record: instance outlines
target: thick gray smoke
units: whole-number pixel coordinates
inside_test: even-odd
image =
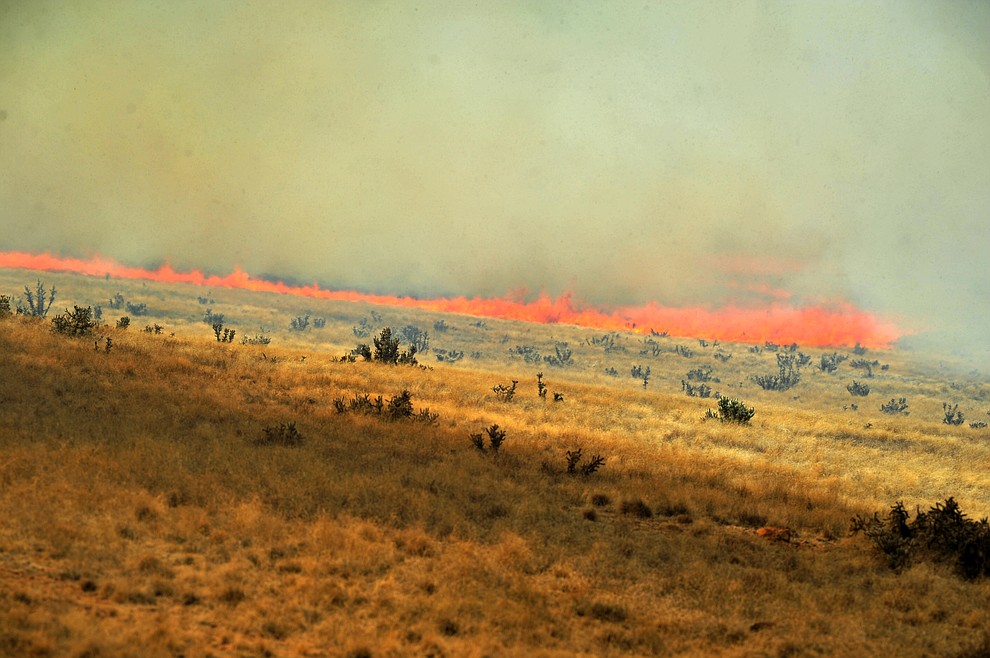
[[[990,5],[975,2],[799,3],[579,3],[564,0],[538,3],[272,2],[0,2],[0,249],[110,256],[138,266],[162,262],[223,272],[235,267],[346,288],[396,293],[498,295],[524,287],[614,304],[654,301],[672,305],[764,302],[791,291],[793,303],[846,300],[919,329],[985,341],[990,285],[990,28]]]

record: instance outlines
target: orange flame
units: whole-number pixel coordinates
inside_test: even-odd
[[[533,302],[507,296],[499,298],[478,298],[460,297],[431,299],[328,290],[315,285],[297,286],[255,278],[239,268],[225,276],[208,275],[196,270],[181,272],[166,264],[154,270],[126,266],[109,259],[98,257],[87,260],[21,252],[0,252],[0,267],[47,271],[61,271],[93,276],[105,276],[296,295],[319,299],[352,301],[540,323],[560,323],[607,330],[647,333],[654,329],[666,331],[671,336],[754,343],[769,341],[784,344],[795,343],[812,346],[831,346],[860,344],[867,347],[889,347],[902,333],[897,327],[847,303],[800,307],[786,305],[786,292],[776,295],[779,301],[762,308],[727,306],[718,309],[665,307],[654,303],[638,306],[623,306],[609,310],[578,302],[568,293],[555,297],[542,293]]]

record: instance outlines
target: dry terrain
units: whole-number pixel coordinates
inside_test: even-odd
[[[56,285],[57,296],[45,319],[6,315],[0,327],[0,656],[411,656],[830,655],[973,656],[990,654],[990,582],[960,579],[950,564],[922,560],[895,572],[862,534],[849,535],[850,518],[885,511],[896,501],[924,509],[952,495],[973,519],[990,514],[990,429],[969,425],[989,420],[990,384],[963,361],[904,349],[862,350],[710,343],[692,339],[605,332],[220,289],[0,269],[0,294],[24,298],[24,285]],[[342,358],[391,327],[406,350],[415,327],[429,336],[415,366]],[[52,318],[74,306],[101,306],[103,325],[77,339],[52,331]],[[703,385],[756,410],[748,425],[704,418],[716,399],[687,395]],[[806,356],[797,384],[787,390],[762,390],[753,377],[778,374],[778,355]],[[219,342],[206,313],[236,333],[232,342]],[[883,414],[880,405],[902,397],[910,414]],[[946,403],[966,415],[959,425],[945,423]],[[488,430],[505,431],[502,447],[494,451]],[[518,382],[510,400],[492,389]],[[867,396],[852,396],[853,381],[871,387]],[[566,453],[581,450],[571,474]],[[821,367],[836,356],[834,373]]]

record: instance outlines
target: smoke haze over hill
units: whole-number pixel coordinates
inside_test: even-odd
[[[640,3],[327,3],[39,3],[0,3],[0,249],[107,257],[140,266],[161,264],[226,272],[235,268],[374,292],[428,295],[501,295],[520,288],[557,294],[567,290],[596,304],[819,304],[843,300],[916,329],[967,338],[982,336],[989,321],[990,196],[990,7],[981,3]]]

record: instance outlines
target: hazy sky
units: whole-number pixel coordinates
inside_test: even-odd
[[[709,304],[770,301],[791,290],[793,304],[840,299],[923,326],[967,330],[985,339],[990,311],[990,3],[980,2],[501,2],[59,2],[0,0],[0,249],[110,256],[137,265],[161,263],[226,271],[234,266],[341,287],[414,294],[502,294],[523,287],[557,293],[566,289],[597,303]]]

